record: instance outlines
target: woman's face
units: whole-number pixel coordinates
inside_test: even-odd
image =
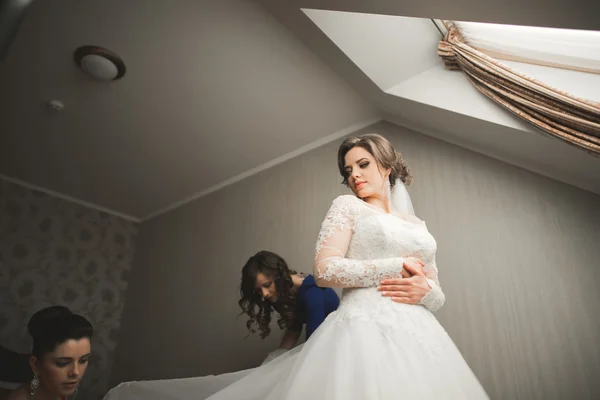
[[[77,388],[86,371],[91,350],[91,344],[89,338],[83,338],[78,340],[71,339],[57,346],[54,351],[44,354],[41,361],[32,356],[32,369],[37,373],[41,388],[45,391],[54,395],[63,397],[72,395]]]
[[[256,278],[256,289],[259,294],[266,300],[273,303],[277,300],[277,295],[276,286],[274,280],[270,277],[264,274],[259,272]]]
[[[357,146],[348,151],[344,159],[346,171],[348,175],[348,185],[357,197],[363,199],[374,198],[383,198],[385,191],[385,181],[389,172],[381,170],[372,154],[362,147]]]

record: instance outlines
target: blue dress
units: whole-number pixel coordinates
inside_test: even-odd
[[[339,297],[333,289],[329,288],[322,288],[317,285],[313,276],[308,274],[304,279],[297,293],[296,322],[288,329],[296,331],[301,331],[303,325],[306,324],[306,338],[307,340],[326,318],[332,312],[338,308],[340,301]]]

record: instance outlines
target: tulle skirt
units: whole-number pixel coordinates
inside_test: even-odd
[[[451,339],[433,315],[425,307],[393,303],[374,292],[366,302],[362,292],[360,302],[343,301],[338,310],[330,315],[305,344],[290,351],[261,367],[217,376],[161,381],[126,383],[114,389],[107,395],[106,400],[154,400],[165,399],[216,400],[389,400],[489,399],[484,390]]]

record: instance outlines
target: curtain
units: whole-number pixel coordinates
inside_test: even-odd
[[[465,40],[459,27],[451,21],[443,21],[448,31],[438,45],[438,53],[448,69],[462,70],[474,86],[485,95],[508,110],[540,129],[547,134],[579,148],[600,158],[600,103],[576,97],[545,84],[512,69],[468,44]]]
[[[487,55],[496,59],[516,61],[584,72],[600,74],[600,31],[591,31],[549,28],[454,21],[454,25],[458,28],[465,43]]]

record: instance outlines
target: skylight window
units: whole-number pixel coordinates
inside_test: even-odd
[[[600,32],[577,30],[493,24],[469,22],[454,22],[461,32],[467,44],[488,55],[497,59],[515,61],[600,74]]]

